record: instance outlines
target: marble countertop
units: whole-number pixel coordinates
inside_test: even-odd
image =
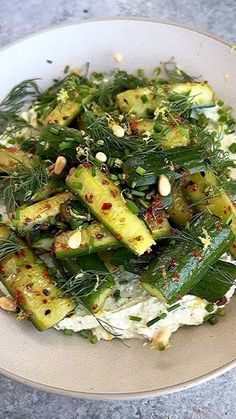
[[[35,390],[0,376],[0,418],[7,419],[126,419],[140,418],[145,419],[219,419],[225,418],[232,419],[236,418],[236,371],[235,369],[209,382],[191,389],[170,395],[136,401],[96,401],[82,400],[59,396]],[[61,22],[98,17],[121,16],[147,16],[179,22],[216,34],[231,42],[236,43],[236,0],[153,0],[144,2],[143,0],[49,0],[28,0],[24,2],[20,0],[0,0],[0,47],[28,34]]]

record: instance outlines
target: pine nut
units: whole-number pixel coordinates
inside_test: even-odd
[[[2,308],[4,310],[12,312],[15,312],[16,308],[16,305],[14,301],[8,297],[0,297],[0,308]]]
[[[161,196],[168,196],[170,194],[171,190],[171,185],[169,180],[167,176],[162,174],[161,176],[160,174],[158,185],[158,190]]]
[[[99,161],[105,163],[107,161],[107,157],[105,153],[101,152],[97,152],[95,158]]]
[[[72,249],[76,249],[80,247],[81,242],[82,238],[82,234],[80,230],[76,231],[69,239],[68,242],[68,246]]]
[[[77,168],[73,167],[69,170],[69,174],[70,176],[73,175],[76,170],[76,169]]]
[[[112,130],[115,136],[120,138],[124,137],[125,132],[124,128],[119,125],[115,124],[112,126]]]
[[[54,170],[54,174],[56,175],[60,175],[64,169],[67,163],[67,161],[65,157],[63,156],[58,156],[58,157],[55,164]]]

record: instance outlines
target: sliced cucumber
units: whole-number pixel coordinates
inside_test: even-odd
[[[234,239],[232,231],[226,226],[220,225],[221,228],[219,232],[219,221],[214,217],[210,215],[204,215],[195,222],[192,229],[189,241],[184,240],[178,244],[168,246],[150,265],[141,277],[140,282],[149,294],[162,300],[169,303],[173,303],[187,293],[197,285],[204,276],[208,270],[230,246]],[[208,246],[203,246],[200,239],[208,240]]]
[[[60,211],[60,205],[66,201],[72,199],[72,194],[69,192],[65,192],[54,196],[43,201],[38,202],[23,209],[17,210],[14,216],[13,222],[13,226],[17,229],[17,231],[21,233],[32,229],[34,225],[38,224],[42,224],[46,222],[50,217],[55,217]]]
[[[153,114],[157,106],[157,100],[155,94],[154,96],[153,88],[149,87],[143,87],[132,90],[128,90],[124,92],[118,94],[116,98],[117,104],[121,112],[136,115],[140,117],[144,117],[149,115],[150,113]]]
[[[59,287],[55,285],[55,280],[49,275],[43,262],[35,256],[31,250],[20,239],[16,238],[18,243],[21,248],[18,253],[11,253],[1,260],[1,268],[0,279],[9,292],[16,301],[16,303],[26,314],[37,329],[41,331],[45,330],[53,326],[61,320],[75,308],[76,304],[71,298],[66,296]],[[6,227],[0,226],[0,243],[2,243],[13,233]]]
[[[176,93],[180,95],[188,95],[192,102],[193,107],[207,107],[214,106],[215,100],[215,95],[212,89],[209,84],[205,83],[190,82],[186,83],[178,83],[170,86],[169,92],[174,93]]]
[[[30,166],[30,156],[28,156],[25,152],[20,149],[16,147],[0,147],[0,172],[8,171],[14,168],[20,163],[24,163],[24,165]]]
[[[175,184],[172,188],[171,194],[172,198],[172,203],[166,210],[170,217],[171,221],[177,226],[181,228],[185,228],[186,224],[191,220],[193,215],[193,211],[191,207],[191,202],[187,199],[182,190],[179,184]]]
[[[116,239],[101,223],[95,222],[90,225],[86,228],[82,228],[77,230],[71,231],[67,231],[60,234],[55,237],[54,245],[56,257],[62,259],[84,255],[104,250],[104,249],[118,247],[122,245],[121,242]],[[78,241],[78,248],[71,248],[69,245],[71,237],[79,232],[81,233],[81,237]]]
[[[151,247],[155,243],[144,222],[139,219],[127,206],[121,194],[120,190],[108,176],[88,163],[79,166],[73,174],[67,178],[67,186],[72,192],[78,195],[81,199],[90,209],[94,216],[104,224],[118,240],[136,254],[141,255]]]

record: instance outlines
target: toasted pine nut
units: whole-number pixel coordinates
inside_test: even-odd
[[[67,161],[65,157],[63,156],[58,156],[58,157],[55,164],[54,170],[54,174],[59,175],[61,174],[65,167],[67,163]]]
[[[73,167],[69,170],[69,174],[70,176],[73,175],[76,170],[76,169],[77,168]]]
[[[2,308],[4,310],[14,312],[16,309],[16,305],[15,303],[11,298],[7,297],[0,297],[0,308]]]
[[[171,185],[169,180],[167,176],[162,174],[161,174],[159,178],[158,186],[158,190],[161,196],[166,196],[170,194],[171,190]]]
[[[75,249],[79,248],[81,243],[82,237],[82,235],[80,230],[77,231],[70,237],[68,241],[68,245],[71,249]]]

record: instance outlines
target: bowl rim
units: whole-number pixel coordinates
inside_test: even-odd
[[[59,388],[52,386],[41,384],[35,381],[17,375],[4,369],[0,365],[0,374],[21,384],[29,386],[38,390],[47,392],[59,395],[90,400],[132,400],[146,398],[151,398],[189,389],[193,387],[206,382],[223,374],[236,367],[236,357],[235,359],[224,365],[196,378],[171,386],[158,389],[143,391],[124,393],[95,393],[81,392]],[[209,32],[198,29],[191,26],[169,20],[152,18],[139,16],[133,17],[120,17],[102,17],[80,20],[82,19],[59,23],[29,34],[14,41],[0,48],[0,55],[4,51],[29,39],[58,29],[68,27],[94,23],[98,22],[131,21],[155,23],[177,27],[186,29],[192,32],[198,33],[207,37],[215,40],[231,48],[233,44]]]

